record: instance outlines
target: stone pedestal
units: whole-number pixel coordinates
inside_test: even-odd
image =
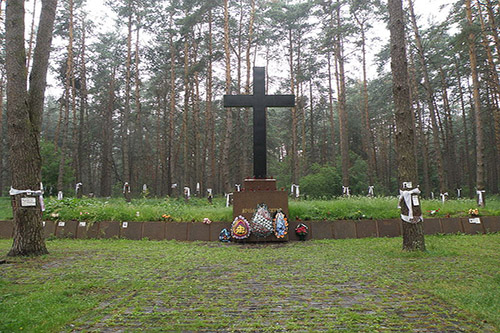
[[[233,219],[240,215],[244,217],[250,222],[258,204],[266,203],[272,215],[279,209],[283,211],[289,219],[288,213],[288,195],[286,191],[276,190],[276,179],[245,179],[242,190],[239,192],[233,192]],[[270,236],[263,238],[258,238],[252,235],[244,241],[252,242],[287,241],[289,240],[288,234],[294,231],[289,228],[288,233],[285,237],[279,239],[273,234]]]

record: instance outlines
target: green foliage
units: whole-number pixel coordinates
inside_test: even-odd
[[[229,244],[197,242],[106,240],[54,240],[46,243],[51,254],[36,258],[9,258],[0,271],[0,332],[35,331],[45,332],[68,331],[284,331],[341,331],[358,332],[399,331],[443,331],[492,332],[500,330],[500,276],[498,272],[500,234],[480,235],[426,236],[427,252],[401,252],[401,238],[377,238],[291,242],[278,246]],[[6,253],[11,245],[11,240],[0,240],[0,252]]]
[[[336,167],[327,165],[313,164],[310,168],[310,173],[300,179],[301,188],[301,192],[309,198],[322,199],[327,199],[342,195],[342,177],[341,170]],[[368,185],[368,178],[366,173],[367,167],[366,162],[357,155],[353,153],[350,154],[351,162],[351,166],[349,170],[350,178],[350,190],[352,194],[367,194]],[[340,160],[336,165],[341,165]]]
[[[62,200],[57,200],[53,197],[46,199],[46,206],[45,217],[49,219],[63,220],[96,221],[160,221],[165,220],[162,215],[169,215],[171,221],[196,221],[201,222],[204,218],[208,218],[213,221],[227,221],[232,220],[232,208],[226,208],[224,198],[215,198],[211,206],[206,199],[191,198],[188,204],[182,199],[167,198],[165,199],[150,199],[144,198],[134,200],[130,203],[125,202],[124,199],[118,198],[99,199],[95,198],[66,198]]]
[[[157,199],[148,198],[136,199],[127,204],[123,198],[110,198],[106,199],[98,198],[66,198],[62,200],[57,200],[53,197],[45,198],[46,208],[44,219],[60,220],[99,221],[165,221],[164,215],[170,216],[168,221],[187,222],[192,221],[201,222],[205,217],[213,221],[232,222],[232,207],[225,207],[225,198],[215,197],[211,206],[206,199],[193,198],[187,203],[182,199],[173,198]],[[298,218],[302,220],[332,220],[355,219],[386,219],[399,218],[398,197],[375,197],[353,196],[348,198],[344,197],[337,197],[332,200],[289,200],[289,214],[292,220]],[[447,200],[444,204],[438,200],[421,200],[422,210],[425,218],[432,217],[464,217],[469,216],[469,209],[478,207],[473,199]],[[487,197],[487,204],[485,208],[479,209],[479,216],[500,216],[500,197],[496,196]],[[9,198],[0,198],[0,220],[12,219],[12,211]]]
[[[318,164],[311,165],[311,173],[300,180],[301,188],[302,192],[309,197],[314,198],[331,198],[342,194],[342,185],[341,176],[337,168],[330,166],[322,166]]]

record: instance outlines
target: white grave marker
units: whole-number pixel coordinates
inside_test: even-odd
[[[86,222],[82,221],[83,222],[79,222],[79,226],[82,227],[86,227]]]
[[[59,221],[58,224],[59,227],[64,227],[65,226],[65,222],[63,221]]]
[[[127,228],[128,226],[128,222],[123,222],[122,224],[122,228]]]
[[[474,218],[469,218],[469,223],[474,224],[481,224],[480,218],[478,217]]]

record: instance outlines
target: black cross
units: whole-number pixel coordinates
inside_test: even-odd
[[[253,107],[253,144],[254,178],[266,178],[267,174],[266,127],[266,118],[265,109],[268,107],[295,107],[295,95],[265,95],[265,67],[254,67],[253,72],[254,81],[253,90],[253,95],[224,95],[224,107]]]

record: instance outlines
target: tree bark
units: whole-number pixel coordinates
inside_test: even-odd
[[[413,0],[408,0],[409,4],[411,22],[414,32],[416,47],[424,78],[424,85],[431,119],[433,144],[435,150],[438,173],[439,185],[439,189],[441,193],[446,193],[446,177],[443,163],[443,159],[439,136],[439,126],[437,120],[438,115],[434,103],[434,92],[431,85],[426,63],[424,51],[414,12]]]
[[[113,67],[108,89],[108,99],[106,107],[103,109],[102,124],[102,141],[101,166],[100,195],[104,197],[110,197],[112,193],[111,173],[112,169],[112,149],[113,145],[112,124],[112,117],[115,104],[115,82],[116,68]]]
[[[125,93],[125,103],[122,120],[121,129],[122,153],[122,162],[123,166],[122,175],[122,183],[130,183],[131,174],[130,169],[130,144],[129,121],[131,110],[131,103],[130,99],[131,89],[130,83],[131,79],[131,62],[132,52],[131,48],[132,38],[132,20],[131,5],[129,5],[129,14],[127,26],[128,31],[127,40],[126,72]]]
[[[343,47],[343,40],[341,34],[339,32],[335,39],[335,55],[338,68],[338,100],[339,128],[340,142],[342,166],[342,180],[343,186],[349,187],[350,183],[349,166],[350,168],[349,153],[348,130],[348,123],[346,105],[346,90]],[[340,5],[337,9],[337,28],[340,30],[341,25],[340,12]]]
[[[457,86],[459,97],[461,109],[461,115],[463,127],[463,137],[465,156],[465,172],[467,176],[467,181],[469,196],[472,197],[473,195],[474,181],[472,175],[471,155],[469,147],[467,119],[466,115],[465,104],[463,93],[462,84],[461,86],[462,79],[460,73],[460,66],[458,61],[455,57],[455,69],[457,80]]]
[[[335,164],[336,149],[335,146],[336,142],[335,135],[335,121],[334,117],[333,96],[332,80],[331,65],[331,54],[329,50],[327,54],[328,68],[328,95],[329,99],[328,103],[329,115],[330,129],[331,151],[331,161],[334,166]]]
[[[231,141],[231,135],[233,127],[232,112],[232,108],[226,108],[225,131],[223,143],[221,167],[222,173],[221,175],[223,179],[223,190],[227,193],[229,193],[231,189],[230,183],[229,162],[229,153]],[[231,92],[231,74],[230,51],[230,44],[229,15],[228,0],[224,0],[224,39],[225,61],[225,91],[228,96]]]
[[[481,105],[479,89],[479,80],[477,70],[477,61],[475,40],[475,36],[472,29],[473,21],[472,17],[471,0],[466,0],[466,15],[470,31],[468,37],[469,55],[471,68],[473,95],[476,136],[476,182],[477,190],[481,191],[485,189],[484,151],[483,132],[482,128]],[[483,199],[483,204],[477,203],[481,206],[485,205]]]
[[[7,2],[6,9],[6,58],[7,80],[7,104],[8,132],[10,144],[10,163],[12,175],[12,188],[20,190],[40,190],[41,176],[41,160],[39,142],[48,64],[57,0],[42,0],[42,8],[38,28],[36,44],[33,57],[33,64],[29,80],[29,92],[27,86],[27,78],[26,57],[24,45],[24,0],[12,0]],[[42,215],[40,204],[37,199],[35,207],[20,207],[21,195],[14,195],[12,200],[14,227],[14,235],[13,244],[8,256],[29,255],[39,255],[48,253],[43,236],[43,229],[41,221]]]
[[[396,130],[396,144],[398,156],[398,170],[399,182],[411,182],[416,185],[418,180],[417,173],[417,166],[414,145],[414,133],[413,116],[411,110],[411,106],[406,51],[406,40],[404,28],[404,14],[401,0],[388,0],[388,6],[390,18],[389,24],[390,30],[391,52],[391,65],[393,81],[393,91],[395,112]],[[402,222],[403,226],[403,250],[414,251],[416,250],[425,251],[425,244],[423,230],[423,223],[419,218],[417,223]],[[421,216],[421,210],[420,206],[414,206],[412,202],[413,216]],[[401,213],[407,215],[409,209],[403,201]],[[402,190],[406,189],[401,185]]]
[[[376,160],[375,147],[373,143],[373,134],[371,128],[371,124],[369,112],[368,92],[367,83],[366,56],[366,32],[365,21],[358,18],[354,12],[354,16],[359,26],[361,35],[362,63],[363,80],[362,87],[362,94],[361,117],[363,125],[362,145],[367,156],[368,164],[368,169],[367,171],[370,185],[374,185],[376,173]]]

